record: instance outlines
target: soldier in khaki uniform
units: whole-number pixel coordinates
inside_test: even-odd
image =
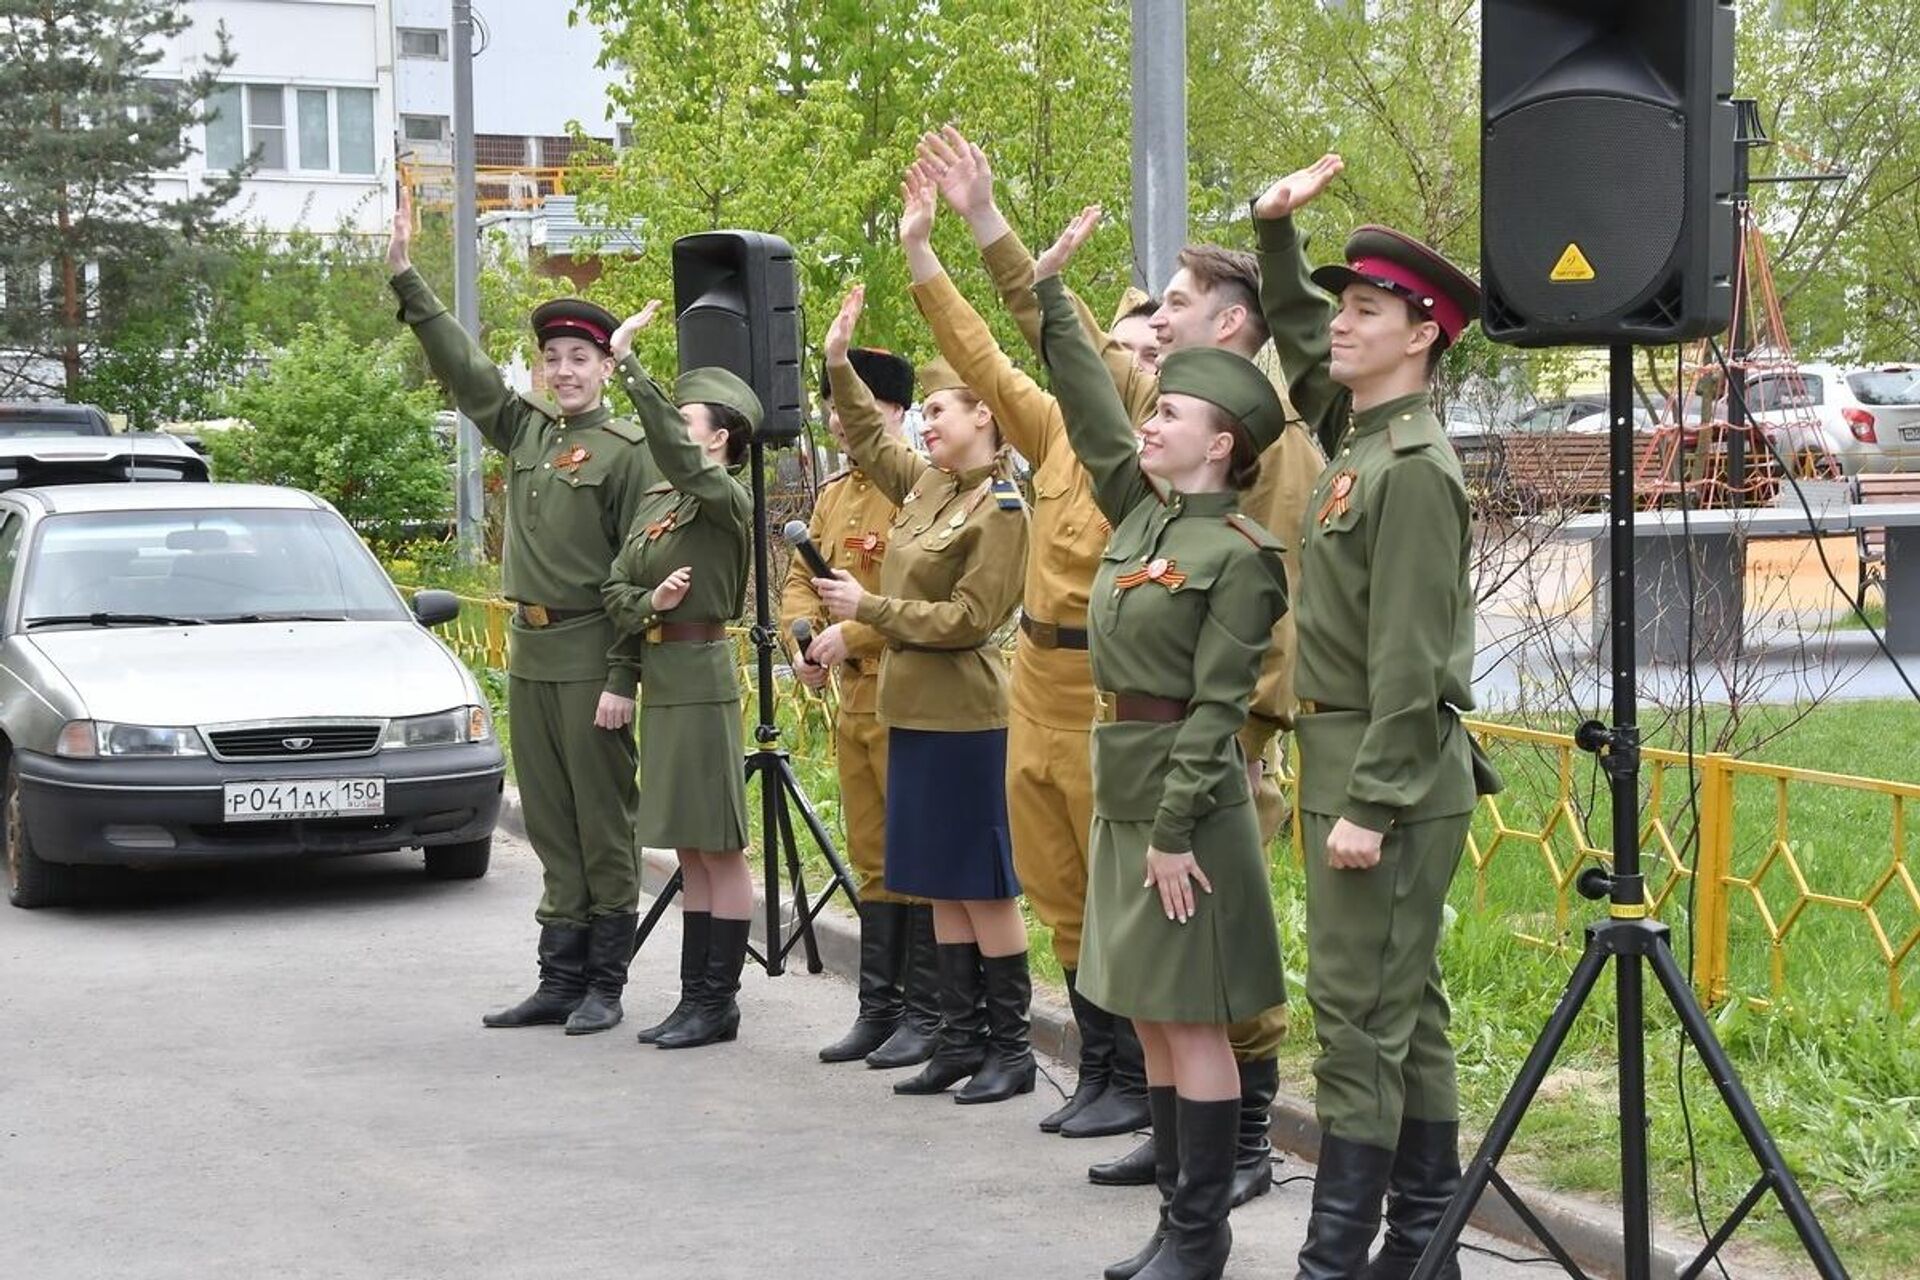
[[[878,670],[887,642],[875,628],[853,619],[829,624],[804,559],[791,556],[781,602],[781,630],[790,636],[794,622],[803,618],[813,625],[815,639],[796,658],[796,677],[817,689],[831,677],[837,681],[836,756],[842,813],[850,862],[857,877],[860,930],[859,1011],[852,1029],[818,1054],[826,1063],[864,1059],[878,1070],[919,1064],[932,1055],[939,1019],[937,1000],[938,973],[931,909],[924,900],[890,892],[884,882],[887,731],[876,715]],[[828,478],[819,488],[808,534],[832,567],[846,570],[869,591],[877,590],[897,507],[857,465]],[[905,411],[913,398],[913,366],[902,357],[874,349],[856,348],[848,352],[853,371],[871,390],[889,437],[903,440]],[[845,427],[829,405],[828,428],[844,449]]]
[[[996,1102],[1032,1090],[1036,1071],[1029,1040],[1030,980],[1005,805],[1007,674],[994,634],[1018,603],[1028,544],[1027,515],[1017,487],[1000,472],[997,430],[990,414],[942,361],[923,367],[920,374],[927,459],[886,435],[871,394],[846,357],[864,293],[856,286],[830,328],[826,345],[832,394],[850,447],[865,473],[899,505],[878,592],[869,592],[846,570],[813,582],[831,617],[868,623],[888,640],[879,675],[878,710],[888,738],[886,876],[888,889],[932,899],[940,965],[942,1021],[937,1051],[918,1075],[895,1086],[897,1094],[935,1094],[971,1077],[955,1098],[962,1103]]]
[[[1217,346],[1251,359],[1266,342],[1266,327],[1258,305],[1257,278],[1250,256],[1207,246],[1189,248],[1150,321],[1159,338],[1158,358],[1185,347]],[[1037,353],[1041,315],[1033,290],[1033,257],[994,204],[992,176],[984,153],[952,128],[922,137],[921,158],[933,167],[942,192],[969,223],[998,292]],[[1244,1086],[1233,1198],[1237,1206],[1271,1188],[1270,1108],[1278,1087],[1278,1047],[1288,1028],[1284,1002],[1229,1029]],[[1250,767],[1263,837],[1270,845],[1286,815],[1273,774],[1277,734],[1292,725],[1294,625],[1290,614],[1279,619],[1241,738]],[[1318,447],[1297,422],[1292,422],[1262,453],[1259,477],[1240,506],[1281,541],[1291,589],[1299,574],[1295,538],[1311,486],[1324,461]],[[1101,350],[1102,360],[1128,406],[1152,405],[1159,391],[1154,373],[1115,340],[1098,332],[1090,314],[1068,290],[1068,296]],[[1154,1147],[1151,1135],[1129,1154],[1089,1169],[1090,1179],[1102,1185],[1143,1185],[1154,1180]]]
[[[1007,794],[1016,869],[1032,910],[1053,933],[1053,950],[1063,968],[1082,1050],[1074,1095],[1040,1122],[1041,1130],[1081,1138],[1127,1133],[1148,1123],[1145,1071],[1139,1044],[1129,1024],[1094,1005],[1077,989],[1093,805],[1089,736],[1095,703],[1086,627],[1088,596],[1110,526],[1094,499],[1092,481],[1069,447],[1059,404],[1003,354],[984,322],[954,287],[931,247],[929,220],[903,223],[915,233],[903,240],[916,302],[955,373],[984,400],[1009,442],[1032,465],[1032,553],[1028,559],[1020,627],[1013,662],[1009,716]],[[907,174],[910,201],[933,203],[932,176],[924,164]]]
[[[614,366],[608,347],[615,323],[605,310],[571,298],[543,305],[532,316],[548,386],[556,404],[514,395],[479,345],[461,328],[410,264],[411,200],[402,195],[387,256],[402,320],[412,326],[434,372],[489,443],[506,454],[510,465],[502,590],[516,604],[510,634],[508,697],[513,757],[528,834],[543,867],[544,893],[538,908],[540,985],[524,1002],[482,1019],[496,1028],[564,1022],[570,1035],[613,1027],[634,943],[639,882],[634,826],[637,802],[633,724],[640,658],[637,649],[614,653],[615,629],[602,608],[600,585],[649,488],[660,480],[640,427],[612,415],[601,395]]]
[[[1401,1280],[1410,1275],[1460,1182],[1455,1066],[1438,947],[1445,900],[1479,793],[1499,789],[1498,777],[1480,761],[1459,715],[1470,708],[1474,630],[1470,514],[1459,465],[1433,409],[1429,386],[1439,356],[1477,316],[1480,294],[1474,281],[1426,246],[1385,228],[1363,227],[1346,243],[1346,264],[1309,272],[1291,214],[1326,188],[1343,165],[1331,154],[1272,185],[1253,205],[1262,262],[1262,301],[1296,405],[1332,458],[1315,488],[1302,532],[1303,576],[1298,598],[1302,822],[1307,874],[1308,988],[1321,1049],[1314,1068],[1323,1138],[1307,1239],[1298,1258],[1301,1280]],[[1381,1253],[1368,1263],[1385,1196],[1388,1231]],[[1444,1275],[1458,1277],[1458,1260],[1449,1257]]]
[[[1278,392],[1250,360],[1222,349],[1195,345],[1174,351],[1160,364],[1160,402],[1138,436],[1057,273],[1098,222],[1098,210],[1085,210],[1035,267],[1044,314],[1043,353],[1062,402],[1072,446],[1093,479],[1098,503],[1113,523],[1092,595],[1093,669],[1100,691],[1100,721],[1093,734],[1096,815],[1082,982],[1092,1000],[1133,1018],[1147,1052],[1161,1202],[1159,1223],[1144,1249],[1104,1273],[1111,1280],[1218,1280],[1227,1259],[1241,1084],[1225,1024],[1272,1007],[1284,994],[1277,932],[1245,761],[1234,746],[1275,622],[1287,607],[1280,542],[1237,510],[1237,491],[1251,483],[1260,452],[1286,428]]]

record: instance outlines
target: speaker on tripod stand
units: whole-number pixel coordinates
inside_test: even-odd
[[[1611,725],[1589,720],[1575,731],[1578,746],[1597,755],[1610,784],[1612,865],[1581,876],[1581,893],[1608,902],[1608,919],[1587,926],[1584,950],[1562,997],[1507,1095],[1413,1274],[1413,1280],[1438,1280],[1479,1197],[1491,1185],[1501,1193],[1571,1277],[1586,1275],[1495,1168],[1604,970],[1614,968],[1617,1003],[1623,1273],[1628,1280],[1651,1280],[1652,1233],[1647,1138],[1644,973],[1650,969],[1759,1165],[1759,1177],[1681,1275],[1699,1276],[1767,1191],[1774,1193],[1819,1277],[1839,1280],[1847,1275],[1673,957],[1667,926],[1651,919],[1639,854],[1641,738],[1636,719],[1632,356],[1634,344],[1670,343],[1716,334],[1732,319],[1733,11],[1731,0],[1483,0],[1481,257],[1485,332],[1496,341],[1522,346],[1603,345],[1609,349]]]
[[[683,236],[672,247],[679,366],[684,369],[719,366],[746,380],[760,399],[765,414],[750,443],[749,463],[753,509],[753,624],[749,636],[755,652],[757,722],[744,766],[750,791],[758,784],[766,944],[753,955],[770,976],[780,974],[795,943],[803,944],[809,973],[823,970],[813,923],[837,889],[856,904],[856,888],[827,831],[801,787],[788,752],[781,746],[774,688],[775,621],[772,614],[766,484],[766,450],[798,441],[802,427],[801,331],[793,250],[782,238],[758,232],[726,230]],[[830,884],[818,897],[809,897],[794,824],[795,813],[829,868]],[[636,947],[643,945],[683,882],[677,870],[639,926]],[[783,922],[783,875],[795,916],[790,932]]]

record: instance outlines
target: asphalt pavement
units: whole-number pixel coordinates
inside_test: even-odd
[[[557,1029],[483,1030],[478,1015],[518,998],[531,983],[538,868],[529,848],[502,831],[488,878],[452,885],[424,880],[415,854],[135,878],[116,900],[72,911],[0,911],[0,1276],[37,1280],[379,1277],[436,1279],[699,1277],[713,1280],[1086,1277],[1133,1251],[1152,1226],[1153,1191],[1092,1188],[1084,1167],[1125,1150],[1130,1138],[1072,1141],[1041,1135],[1034,1125],[1059,1096],[1044,1078],[1034,1096],[988,1107],[893,1096],[888,1073],[820,1065],[813,1054],[852,1016],[852,987],[834,975],[746,973],[739,1042],[673,1053],[636,1045],[631,1034],[670,1006],[678,967],[675,911],[635,962],[624,1026],[601,1036],[566,1038]],[[1309,1167],[1286,1162],[1276,1191],[1236,1213],[1230,1277],[1291,1277],[1310,1198]],[[1559,1274],[1467,1253],[1464,1274],[1478,1280]]]

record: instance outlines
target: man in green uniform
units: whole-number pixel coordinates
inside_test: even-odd
[[[543,305],[532,316],[550,402],[512,393],[482,349],[446,310],[410,262],[412,203],[402,195],[387,258],[403,321],[412,327],[434,372],[489,443],[507,455],[510,470],[502,573],[504,595],[515,604],[510,636],[508,698],[513,762],[528,834],[544,870],[544,893],[537,910],[540,983],[521,1003],[482,1018],[491,1027],[564,1023],[569,1035],[613,1027],[633,948],[638,895],[636,750],[632,727],[638,678],[638,650],[610,655],[616,634],[602,607],[601,587],[648,488],[661,480],[636,425],[613,417],[601,397],[614,365],[607,346],[617,323],[609,313],[586,302],[566,298]]]
[[[1480,791],[1497,789],[1497,778],[1479,765],[1459,713],[1470,709],[1474,631],[1469,510],[1460,468],[1433,408],[1429,386],[1440,355],[1478,314],[1479,290],[1473,281],[1425,245],[1383,227],[1361,227],[1346,244],[1347,264],[1309,272],[1291,213],[1323,191],[1343,166],[1332,154],[1270,186],[1252,207],[1261,256],[1262,302],[1296,408],[1318,434],[1332,459],[1313,490],[1302,534],[1302,574],[1297,595],[1300,791],[1306,866],[1309,994],[1321,1050],[1314,1066],[1322,1144],[1308,1235],[1298,1259],[1301,1280],[1405,1280],[1459,1184],[1455,1060],[1447,1035],[1449,1010],[1436,957],[1445,899]],[[1368,1262],[1385,1196],[1388,1231],[1381,1253]]]

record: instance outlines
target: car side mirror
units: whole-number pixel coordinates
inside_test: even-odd
[[[415,618],[421,625],[431,627],[452,621],[459,616],[461,609],[459,598],[451,591],[428,589],[417,592],[412,598],[411,605]]]

